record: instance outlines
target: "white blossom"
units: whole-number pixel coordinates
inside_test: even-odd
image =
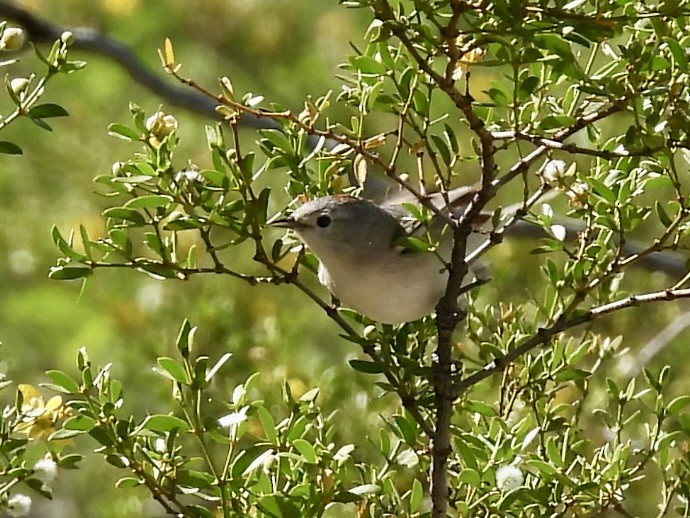
[[[524,476],[520,469],[512,465],[503,465],[498,468],[496,472],[496,485],[500,491],[507,492],[520,487],[524,481]]]
[[[145,125],[148,130],[158,138],[161,139],[167,136],[178,129],[178,120],[172,115],[159,111],[147,119]]]
[[[5,29],[0,40],[0,50],[13,51],[20,50],[23,46],[26,39],[24,31],[19,28],[14,28],[10,27]]]
[[[558,160],[554,159],[546,162],[543,169],[542,175],[545,181],[550,184],[558,184],[565,178],[567,170],[567,164],[562,160]]]
[[[243,422],[247,420],[246,412],[246,408],[244,408],[239,411],[231,413],[219,418],[218,423],[220,427],[228,428],[237,426]]]
[[[71,46],[74,42],[75,38],[74,34],[70,31],[64,31],[61,35],[60,40],[67,46]]]
[[[187,181],[190,182],[203,182],[204,178],[198,170],[193,168],[189,168],[191,169],[186,169],[182,171],[178,172],[175,178],[177,182]]]
[[[565,227],[562,225],[552,225],[550,230],[551,230],[552,235],[559,241],[564,241],[566,237],[567,232]]]
[[[22,494],[15,494],[9,498],[7,505],[7,510],[8,514],[12,517],[20,517],[27,516],[30,512],[32,501],[30,497],[26,495]]]
[[[55,461],[50,456],[37,461],[34,465],[33,469],[34,471],[34,477],[41,481],[44,485],[49,485],[53,483],[57,477],[58,467]]]
[[[18,78],[14,78],[10,80],[10,87],[13,93],[17,95],[21,94],[28,88],[29,84],[29,80],[27,78],[19,77]]]

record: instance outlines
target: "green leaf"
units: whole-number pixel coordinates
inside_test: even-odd
[[[69,455],[64,455],[60,457],[57,461],[58,466],[65,469],[78,469],[77,463],[83,459],[83,455],[77,454],[67,454]]]
[[[53,226],[51,233],[54,242],[65,256],[77,262],[81,262],[87,259],[85,255],[77,252],[71,247],[72,237],[69,244],[61,235],[57,226]]]
[[[405,441],[409,446],[414,447],[416,442],[416,431],[414,426],[405,416],[399,415],[392,416],[393,417],[400,432]]]
[[[680,396],[674,399],[669,403],[667,407],[667,411],[669,415],[675,415],[679,413],[682,409],[690,403],[690,396],[684,395],[685,396]]]
[[[151,232],[145,234],[145,241],[147,245],[150,249],[161,257],[165,259],[166,256],[165,251],[165,247],[159,236],[155,233]]]
[[[130,141],[136,141],[141,140],[142,136],[134,130],[126,126],[119,124],[113,123],[108,126],[108,132],[110,135]]]
[[[142,484],[142,482],[139,478],[133,477],[123,477],[116,481],[115,486],[118,488],[131,488],[136,487]]]
[[[57,370],[50,370],[46,372],[48,377],[52,380],[54,384],[59,386],[63,388],[67,393],[79,393],[80,389],[78,384],[75,380],[65,373],[61,371]]]
[[[601,181],[595,178],[589,178],[588,182],[592,187],[594,192],[608,202],[608,203],[613,204],[618,200],[614,191]]]
[[[518,90],[518,97],[521,99],[525,99],[531,95],[539,85],[539,78],[535,76],[529,76],[520,83]]]
[[[70,115],[63,107],[57,104],[51,103],[47,103],[35,106],[28,111],[28,115],[33,118],[39,118],[37,119],[56,117],[62,117]]]
[[[388,71],[385,65],[368,56],[354,56],[350,58],[350,62],[354,68],[363,74],[368,75],[386,75]]]
[[[165,207],[172,203],[173,201],[172,197],[165,195],[148,195],[136,197],[130,200],[125,203],[123,206],[131,209],[138,208],[152,208]]]
[[[87,277],[92,274],[92,269],[89,267],[63,266],[55,266],[50,268],[49,274],[49,278],[55,280],[73,280]]]
[[[185,421],[175,416],[159,414],[148,416],[140,426],[141,428],[160,433],[170,432],[174,430],[184,432],[188,431],[189,427]]]
[[[348,362],[353,369],[363,373],[376,374],[381,373],[385,371],[385,364],[377,361],[375,362],[366,361],[362,360],[353,359]]]
[[[554,34],[541,34],[535,36],[533,40],[534,44],[538,47],[546,50],[565,59],[566,61],[571,62],[575,60],[575,58],[573,54],[569,43],[561,38],[561,37]]]
[[[89,431],[96,425],[96,421],[92,418],[85,415],[78,415],[68,418],[63,424],[63,428],[67,430],[82,431]]]
[[[123,469],[127,468],[130,466],[128,461],[121,455],[113,454],[108,454],[105,458],[106,462],[118,468]]]
[[[350,489],[349,492],[356,495],[361,496],[376,494],[381,492],[381,486],[374,484],[364,484]]]
[[[273,453],[273,449],[270,448],[270,445],[263,444],[251,446],[239,453],[235,460],[231,469],[232,479],[238,479],[242,478],[244,474],[251,471],[263,463],[264,460]]]
[[[590,376],[591,374],[589,371],[581,369],[567,369],[557,373],[554,377],[554,381],[560,383],[560,382],[577,380],[580,379],[584,379]]]
[[[185,318],[178,334],[176,341],[176,346],[183,358],[188,358],[192,347],[194,337],[197,327],[192,327],[188,320]]]
[[[189,218],[182,217],[169,222],[164,226],[165,230],[174,231],[185,230],[198,229],[203,227],[203,223],[197,220]]]
[[[187,386],[190,382],[187,375],[184,369],[175,359],[167,357],[160,357],[157,361],[158,365],[166,371],[176,381]]]
[[[144,216],[135,210],[129,208],[119,207],[115,207],[107,209],[103,213],[103,217],[117,219],[128,221],[138,226],[143,226],[146,222]]]
[[[271,494],[261,498],[258,506],[260,510],[268,512],[268,516],[275,517],[287,518],[304,516],[299,507],[286,497],[280,494]]]
[[[540,472],[541,475],[550,478],[554,476],[558,473],[556,468],[548,463],[538,459],[530,459],[526,461],[527,465],[536,469]]]
[[[470,468],[464,468],[461,472],[458,478],[458,482],[466,484],[474,488],[479,488],[481,484],[481,476],[477,470]]]
[[[113,228],[109,233],[110,240],[113,246],[123,253],[126,257],[130,257],[132,253],[132,243],[129,237],[126,232],[122,230],[117,228]]]
[[[21,148],[17,145],[11,142],[7,141],[0,141],[0,154],[20,155],[24,153]]]
[[[179,469],[177,475],[177,481],[180,485],[212,491],[217,491],[218,489],[214,482],[214,478],[211,474],[204,472],[195,470],[183,469]]]
[[[314,448],[309,442],[302,438],[298,438],[292,441],[292,445],[297,449],[304,458],[306,462],[310,464],[314,464],[318,463],[318,457]]]
[[[259,405],[255,407],[268,441],[274,444],[277,440],[277,433],[274,419],[267,408],[262,405]]]
[[[574,117],[566,115],[552,115],[543,118],[539,123],[539,127],[544,130],[557,129],[573,125],[577,121]]]
[[[35,125],[47,131],[52,131],[52,127],[48,124],[42,119],[38,118],[29,118]]]
[[[88,235],[87,231],[84,225],[80,225],[79,230],[80,230],[80,234],[85,251],[85,257],[91,260],[91,242]]]
[[[507,96],[500,88],[494,87],[484,91],[492,100],[496,106],[507,106],[509,101]]]
[[[411,236],[405,236],[395,240],[394,245],[403,247],[406,250],[417,252],[422,252],[429,251],[431,247],[430,243],[419,238]]]
[[[476,400],[467,400],[463,405],[466,410],[470,412],[474,412],[484,416],[493,417],[497,416],[495,408],[483,402]]]
[[[436,135],[431,135],[431,139],[435,145],[436,149],[440,155],[443,162],[447,167],[451,164],[452,156],[447,144],[442,138]]]
[[[662,203],[658,199],[655,203],[655,210],[660,221],[664,226],[669,227],[672,223],[672,219],[668,215],[664,208]]]
[[[554,437],[549,437],[546,444],[546,453],[548,458],[552,463],[560,468],[564,467],[563,459],[561,457],[561,451]]]
[[[688,68],[688,59],[685,50],[676,39],[669,37],[664,37],[664,41],[667,45],[672,56],[677,65],[683,72],[687,72]]]
[[[224,171],[210,170],[204,170],[199,173],[207,180],[207,182],[215,187],[224,187],[228,183],[228,179]]]
[[[141,261],[137,263],[137,270],[147,274],[156,280],[177,278],[177,272],[174,267],[164,265],[160,263],[155,263]]]
[[[84,433],[83,431],[77,430],[67,430],[63,428],[57,430],[51,434],[48,438],[49,441],[60,440],[64,440],[73,438]]]
[[[311,389],[303,394],[304,395],[300,396],[299,401],[311,403],[311,402],[315,401],[318,396],[320,392],[320,390],[318,387]]]
[[[414,479],[411,491],[410,496],[409,508],[411,513],[415,513],[419,507],[421,503],[423,496],[423,489],[421,484],[418,479]],[[467,470],[463,470],[464,473]]]

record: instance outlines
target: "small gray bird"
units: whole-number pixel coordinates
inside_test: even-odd
[[[412,196],[401,192],[378,205],[368,200],[345,195],[336,195],[319,198],[301,205],[287,218],[272,222],[274,226],[293,229],[300,238],[320,260],[319,279],[343,304],[372,319],[383,323],[396,324],[416,320],[432,313],[445,290],[448,276],[444,261],[448,261],[452,245],[451,233],[440,217],[434,217],[428,226],[421,225],[404,207],[402,203],[419,202]],[[456,189],[448,193],[446,199],[437,193],[428,199],[439,209],[445,207],[447,200],[452,208],[464,208],[476,192],[476,185]],[[436,251],[414,251],[400,244],[403,238],[419,232],[428,229],[431,239],[440,241]],[[473,243],[468,245],[468,253],[484,239],[472,239]]]

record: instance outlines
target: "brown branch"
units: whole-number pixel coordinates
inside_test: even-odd
[[[28,40],[36,44],[51,44],[60,37],[63,32],[70,31],[75,37],[71,49],[85,51],[105,57],[123,68],[132,79],[172,106],[181,108],[208,119],[223,120],[223,118],[216,110],[217,103],[207,97],[189,89],[175,86],[143,64],[130,47],[118,41],[101,34],[94,29],[82,27],[62,27],[52,23],[11,2],[0,1],[0,17],[19,25],[27,32]],[[256,117],[250,113],[243,113],[240,121],[243,126],[261,129],[274,129],[280,127],[273,119]],[[312,148],[316,146],[317,138],[309,137],[308,143]],[[328,149],[334,147],[335,143],[327,140],[324,146]]]
[[[690,298],[690,288],[684,289],[672,289],[656,292],[630,296],[623,299],[596,307],[576,317],[568,319],[565,315],[561,315],[554,324],[546,328],[540,328],[536,334],[502,356],[495,359],[480,370],[462,379],[455,386],[456,398],[469,388],[490,376],[505,369],[510,363],[534,348],[545,343],[556,335],[562,332],[580,325],[584,323],[588,323],[607,314],[627,308],[654,302],[665,302],[683,298]]]
[[[620,151],[602,150],[587,148],[572,144],[562,142],[566,137],[560,137],[548,138],[510,130],[509,131],[493,132],[494,138],[502,140],[507,139],[511,139],[527,141],[540,146],[544,146],[553,151],[560,151],[575,155],[583,155],[596,157],[608,160],[613,160],[619,158],[646,156],[653,154],[667,148],[666,144],[653,147],[645,147],[629,151],[628,150]]]
[[[574,135],[578,132],[590,125],[595,123],[623,110],[624,108],[623,103],[625,98],[598,111],[592,112],[579,118],[574,124],[561,130],[554,135],[552,141],[561,141]],[[540,158],[551,149],[542,143],[541,145],[514,164],[506,174],[494,181],[494,188],[498,189],[526,171],[534,162]]]
[[[494,138],[472,106],[472,99],[457,90],[450,74],[445,76],[436,72],[427,60],[421,56],[403,28],[394,24],[390,30],[402,43],[421,69],[453,102],[464,115],[470,128],[479,138],[481,149],[482,179],[480,188],[460,219],[452,222],[454,238],[446,290],[436,307],[437,317],[436,321],[438,340],[432,374],[435,396],[436,416],[432,447],[431,485],[432,515],[437,518],[445,517],[447,513],[449,490],[447,479],[447,461],[451,452],[450,437],[450,427],[453,400],[452,363],[452,334],[465,315],[458,310],[457,301],[462,292],[462,283],[468,272],[468,264],[466,260],[467,241],[472,231],[472,223],[495,193],[494,181],[497,169],[495,154]],[[387,2],[378,2],[375,8],[381,19],[395,20],[395,16]],[[451,24],[458,21],[451,19]]]

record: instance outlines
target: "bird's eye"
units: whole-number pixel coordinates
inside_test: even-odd
[[[325,228],[329,226],[331,222],[331,218],[329,216],[325,215],[320,215],[316,220],[317,227],[318,226],[322,228]]]

